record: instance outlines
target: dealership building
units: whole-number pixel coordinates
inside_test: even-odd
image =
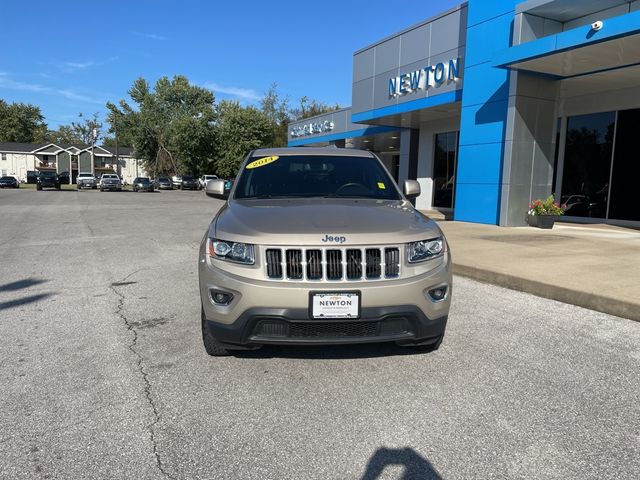
[[[640,155],[635,147],[635,128],[640,133],[640,1],[602,0],[471,0],[353,53],[352,107],[293,123],[289,130],[289,146],[335,145],[350,148],[363,148],[376,152],[397,180],[418,179],[422,192],[416,201],[417,208],[451,213],[455,220],[507,226],[523,226],[529,201],[553,194],[566,205],[568,220],[640,226],[640,205],[636,191],[640,182]]]

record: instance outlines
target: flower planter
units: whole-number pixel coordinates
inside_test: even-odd
[[[527,223],[531,226],[544,229],[552,229],[555,222],[559,219],[559,215],[527,215]]]

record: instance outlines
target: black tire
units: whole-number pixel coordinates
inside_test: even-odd
[[[225,348],[224,345],[219,342],[213,337],[208,329],[205,324],[206,320],[203,308],[201,306],[201,314],[202,334],[204,347],[208,355],[213,356],[228,356],[231,354],[230,351]]]
[[[93,186],[92,189],[97,189],[97,186]]]
[[[38,191],[42,191],[42,187],[41,186],[37,186],[36,189]]]
[[[104,189],[102,188],[99,189],[101,190],[99,191],[104,192]]]

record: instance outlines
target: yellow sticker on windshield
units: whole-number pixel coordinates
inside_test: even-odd
[[[383,190],[387,188],[386,187],[384,183],[380,182],[377,183],[379,189]]]
[[[261,167],[271,163],[274,162],[279,159],[279,156],[271,156],[269,157],[264,157],[257,160],[253,161],[248,164],[247,163],[246,169],[252,169]]]

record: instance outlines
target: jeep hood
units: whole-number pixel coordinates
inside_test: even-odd
[[[313,199],[234,200],[225,204],[211,224],[208,236],[225,240],[264,245],[297,245],[310,246],[386,244],[403,243],[431,238],[442,234],[436,223],[418,212],[409,202],[365,199]],[[329,241],[323,242],[326,236],[341,237],[345,239],[342,244]]]

